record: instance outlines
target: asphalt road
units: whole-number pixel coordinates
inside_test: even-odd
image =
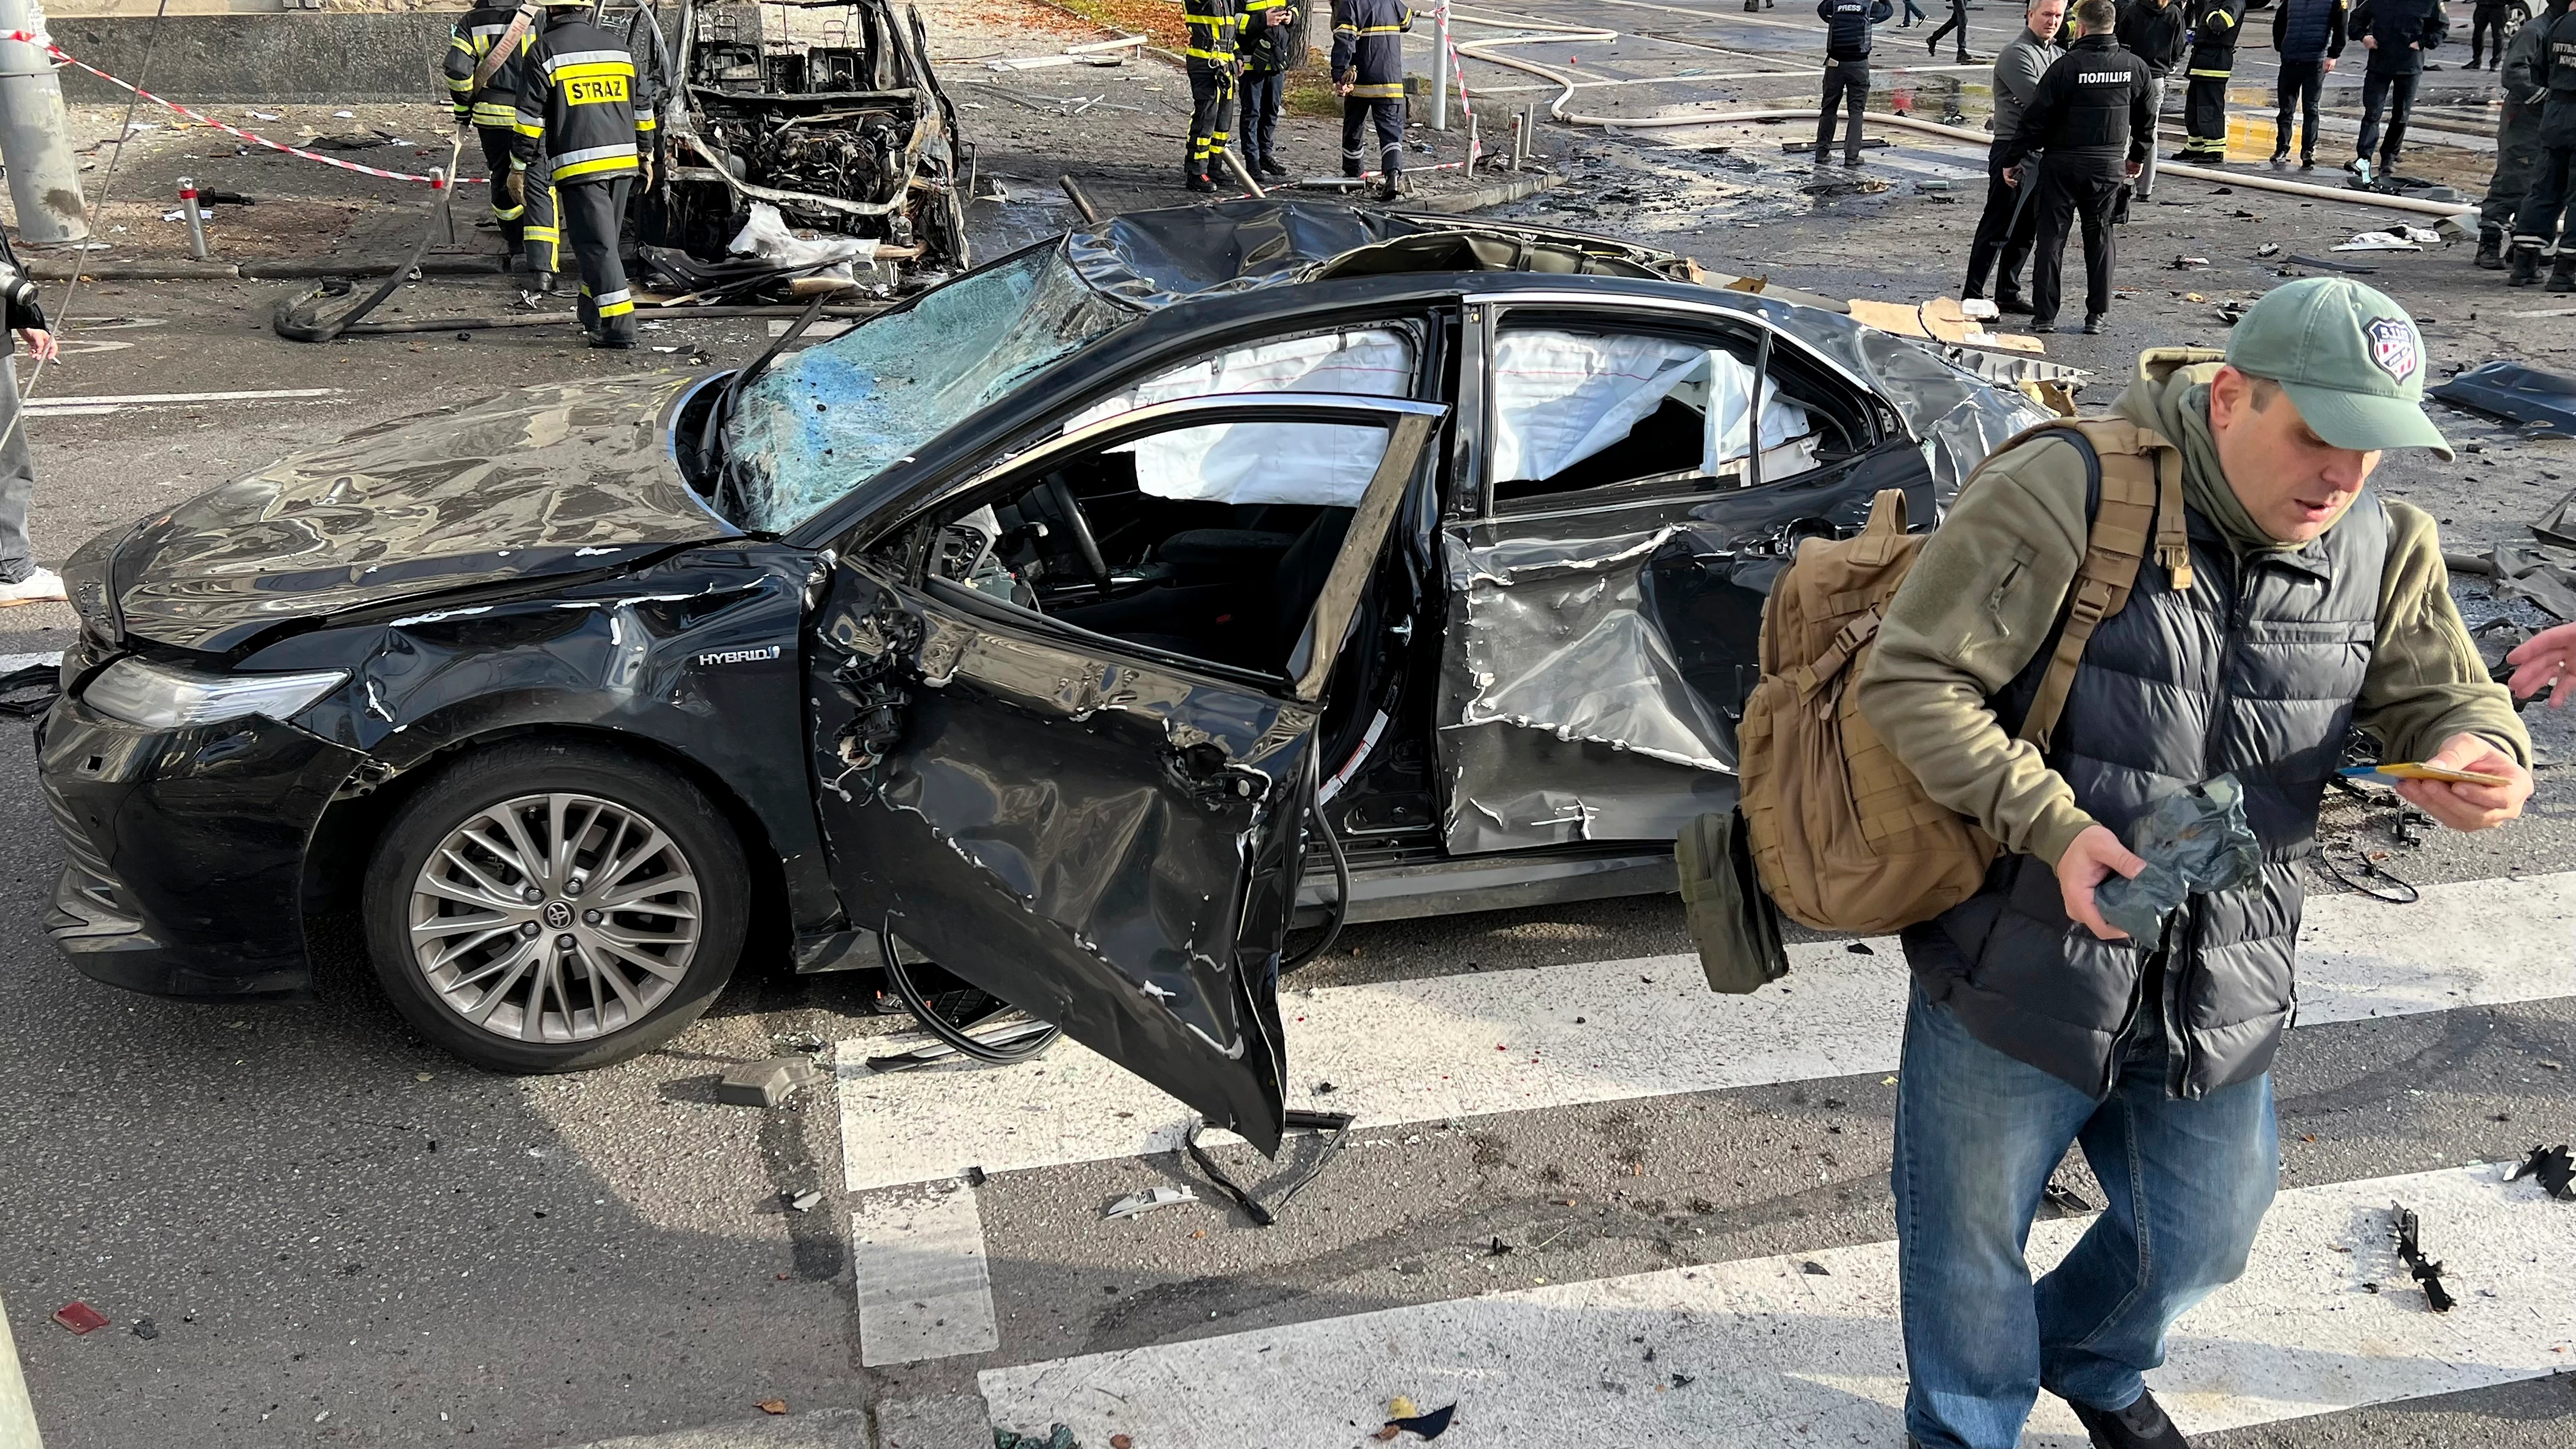
[[[581,1077],[520,1082],[470,1072],[409,1036],[344,943],[326,955],[311,1004],[211,1007],[133,997],[80,979],[53,955],[37,924],[59,860],[15,730],[0,745],[0,1046],[18,1107],[0,1151],[1,1291],[49,1441],[56,1449],[138,1445],[571,1444],[713,1426],[712,1443],[870,1443],[867,1419],[935,1424],[943,1402],[979,1393],[978,1371],[1449,1302],[1500,1288],[1868,1246],[1893,1234],[1884,1173],[1894,1092],[1879,1069],[1472,1115],[1368,1132],[1272,1229],[1205,1205],[1103,1228],[1104,1202],[1194,1175],[1172,1154],[1073,1160],[993,1174],[980,1195],[997,1348],[896,1366],[867,1364],[852,1216],[883,1196],[845,1186],[871,1170],[868,1125],[824,1088],[766,1114],[712,1101],[720,1071],[808,1039],[837,1043],[891,1032],[850,978],[739,979],[708,1018],[662,1053]],[[766,342],[759,323],[706,323],[646,336],[676,353],[591,356],[530,331],[302,348],[266,332],[271,287],[108,283],[78,315],[151,322],[97,335],[134,346],[82,356],[47,391],[96,395],[219,388],[338,389],[331,397],[39,420],[38,553],[52,562],[81,539],[297,445],[524,381],[743,356]],[[1819,199],[1779,160],[1776,129],[1643,140],[1547,131],[1543,146],[1575,179],[1530,215],[1677,244],[1713,264],[1843,296],[1953,292],[1968,211],[1915,184],[1975,164],[1907,141],[1885,153],[1888,192]],[[2301,1028],[2278,1067],[2288,1188],[2317,1188],[2505,1157],[2570,1134],[2576,997],[2548,996]],[[1356,928],[1292,985],[1301,993],[1525,971],[1531,1010],[1584,1010],[1581,967],[1687,951],[1677,905],[1648,900]],[[2207,299],[2269,285],[2260,244],[2314,251],[2373,219],[2340,204],[2294,205],[2178,183],[2126,244],[2139,256],[2111,338],[2057,337],[2051,354],[2116,376],[2140,346],[2225,338]],[[2576,1405],[2563,1375],[2229,1430],[2200,1444],[2556,1446]],[[2436,508],[2459,545],[2509,536],[2576,479],[2576,445],[2529,443],[2444,411],[2444,426],[2487,449],[2454,469],[2393,460],[2384,485]],[[2388,260],[2378,278],[2422,318],[2441,367],[2515,354],[2568,368],[2565,323],[2528,318],[2457,250]],[[2576,790],[2550,770],[2531,819],[2491,838],[2392,849],[2415,880],[2485,885],[2576,864]],[[1650,51],[1655,66],[1713,44],[1784,64],[1813,50],[1812,26],[1793,31],[1700,6]],[[2498,945],[2474,932],[2426,945],[2403,906],[2384,910],[2388,949],[2475,961]],[[0,654],[61,647],[62,610],[0,613]],[[1583,1381],[1561,1436],[1624,1443],[1616,1406]],[[1062,137],[1060,153],[1134,183],[1116,129]],[[1439,1054],[1401,1032],[1376,1045],[1395,1071],[1442,1077]],[[115,1321],[78,1339],[44,1320],[76,1298]],[[2384,841],[2387,813],[2344,809],[2329,824]],[[2546,719],[2544,759],[2576,760],[2576,733]],[[405,304],[473,311],[475,295],[448,288]],[[1651,110],[1676,97],[1636,86],[1598,93]],[[2006,10],[1978,7],[1978,48],[1999,42]],[[2215,262],[2186,276],[2152,269],[2183,251]],[[973,1443],[949,1425],[886,1443]],[[1619,65],[1650,72],[1645,41],[1622,41]],[[1554,19],[1601,12],[1570,4],[1512,9]],[[823,1190],[814,1212],[788,1212],[781,1195]],[[986,226],[1029,230],[1027,216],[992,207]]]

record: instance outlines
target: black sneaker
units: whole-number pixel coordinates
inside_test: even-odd
[[[2033,308],[2026,298],[2016,293],[1999,290],[1996,300],[1998,313],[2009,315],[2032,315]]]
[[[2087,318],[2081,331],[2087,335],[2104,335],[2107,331],[2107,314],[2096,314]]]
[[[1863,158],[1857,154],[1847,154],[1842,163],[1845,168],[1850,169],[1861,168],[1864,164]]]
[[[1266,155],[1260,161],[1257,168],[1262,174],[1277,177],[1286,177],[1292,173],[1273,158]]]
[[[2095,1449],[2188,1449],[2187,1441],[2150,1394],[2144,1391],[2133,1404],[2117,1412],[2100,1410],[2072,1400],[2067,1401],[2088,1432]]]
[[[2046,320],[2035,320],[2028,326],[2028,331],[2034,334],[2053,334],[2057,329],[2053,319]]]
[[[2271,169],[2278,171],[2287,169],[2288,157],[2289,153],[2285,150],[2274,152],[2267,162]]]

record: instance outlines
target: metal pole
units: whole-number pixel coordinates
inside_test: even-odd
[[[0,40],[0,160],[5,160],[22,241],[39,247],[83,241],[91,234],[76,161],[69,146],[66,117],[57,79],[46,55],[30,42]],[[31,31],[28,0],[0,0],[0,36]]]
[[[1447,96],[1449,84],[1450,44],[1450,22],[1448,5],[1444,1],[1435,11],[1435,83],[1432,100],[1431,130],[1444,132],[1447,128]]]
[[[188,227],[191,257],[200,261],[208,260],[208,247],[202,220],[201,203],[193,178],[181,177],[178,182],[180,206]]]
[[[0,1310],[0,1449],[42,1449],[40,1436],[31,1403],[4,1310]]]

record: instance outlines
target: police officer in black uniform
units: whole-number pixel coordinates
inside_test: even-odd
[[[2438,46],[2447,35],[2448,20],[2439,0],[2360,0],[2351,10],[2346,27],[2368,52],[2362,95],[2363,116],[2356,144],[2356,159],[2345,166],[2366,186],[2372,182],[2371,160],[2376,146],[2379,177],[2391,175],[2404,138],[2427,53]],[[2382,110],[2388,117],[2383,139]]]
[[[1875,26],[1892,17],[1892,0],[1818,0],[1817,13],[1828,25],[1827,48],[1814,161],[1820,167],[1827,164],[1834,137],[1837,113],[1847,103],[1849,115],[1844,165],[1855,168],[1861,166],[1862,124],[1869,84],[1869,63]]]
[[[1330,76],[1343,100],[1342,165],[1344,176],[1359,178],[1364,170],[1363,131],[1373,120],[1378,143],[1382,193],[1391,199],[1400,193],[1405,112],[1402,34],[1410,29],[1412,14],[1405,0],[1335,0]]]
[[[1231,119],[1241,67],[1237,49],[1237,28],[1241,18],[1234,0],[1182,0],[1187,31],[1185,65],[1192,96],[1192,115],[1184,185],[1194,193],[1214,193],[1220,189],[1216,176],[1224,170],[1219,155],[1230,143]]]
[[[491,214],[514,252],[521,254],[536,291],[551,290],[560,236],[554,212],[552,190],[541,181],[531,187],[523,176],[514,184],[511,173],[525,169],[514,159],[514,115],[527,53],[534,43],[533,27],[526,27],[482,88],[476,89],[473,79],[510,28],[516,14],[516,4],[484,4],[472,9],[456,22],[442,69],[458,124],[474,126],[489,173]]]
[[[2514,221],[2514,246],[2508,283],[2520,287],[2535,282],[2544,255],[2552,260],[2547,289],[2554,292],[2576,292],[2576,8],[2554,0],[2548,11],[2528,24],[2546,26],[2533,65],[2532,80],[2545,94],[2539,132],[2540,158]]]
[[[2032,284],[2033,332],[2053,332],[2062,292],[2062,254],[2071,220],[2080,218],[2086,261],[2088,293],[2085,333],[2101,333],[2112,297],[2114,262],[2111,217],[2125,181],[2139,173],[2152,130],[2153,77],[2145,62],[2118,45],[2113,33],[2118,18],[2113,0],[2082,0],[2076,10],[2080,39],[2049,68],[2022,119],[2004,160],[2015,167],[2030,150],[2040,150],[2037,238]]]
[[[581,276],[579,314],[591,346],[624,349],[634,347],[633,303],[620,256],[622,224],[636,181],[651,186],[651,157],[642,147],[656,130],[652,96],[639,93],[637,71],[621,39],[588,19],[589,0],[548,0],[537,38],[526,56],[514,121],[514,157],[532,173],[540,157]]]

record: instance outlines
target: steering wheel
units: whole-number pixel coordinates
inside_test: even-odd
[[[1054,510],[1059,514],[1083,566],[1094,582],[1106,593],[1111,588],[1111,573],[1097,541],[1078,502],[1061,474],[1047,476],[1045,487]]]

